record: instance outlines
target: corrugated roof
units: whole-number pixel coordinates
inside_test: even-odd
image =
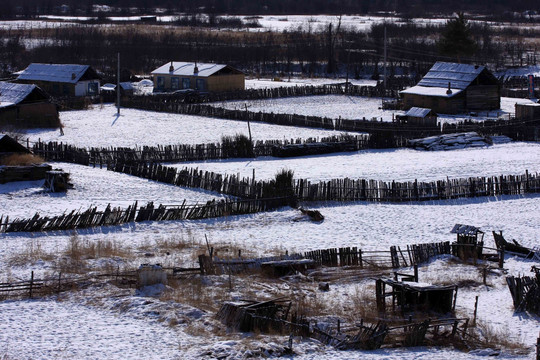
[[[402,91],[399,93],[406,94],[411,94],[427,96],[447,97],[448,98],[452,97],[462,92],[464,90],[453,88],[451,88],[451,92],[449,95],[447,92],[447,87],[434,87],[420,86],[418,85]]]
[[[27,84],[23,84],[4,82],[0,82],[0,107],[6,107],[14,105],[19,103],[25,99],[36,87],[35,85]]]
[[[191,76],[206,77],[210,76],[228,66],[227,65],[221,64],[201,63],[197,63],[198,73],[194,74],[195,67],[195,63],[181,62],[172,62],[173,68],[174,68],[173,72],[168,71],[170,70],[171,62],[169,62],[153,71],[151,74],[156,75],[166,75],[187,76]]]
[[[50,64],[32,63],[24,70],[20,74],[17,79],[20,80],[48,81],[52,82],[69,83],[77,83],[79,80],[89,68],[89,65],[65,64]]]
[[[412,107],[413,108],[409,109],[405,115],[407,116],[423,118],[427,116],[431,111],[432,110],[428,108]]]
[[[427,87],[448,87],[448,83],[450,82],[452,88],[465,90],[485,68],[484,66],[473,65],[442,62],[436,62],[433,66],[417,85]]]

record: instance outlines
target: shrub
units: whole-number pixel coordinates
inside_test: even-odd
[[[222,156],[225,158],[231,158],[254,157],[253,144],[248,137],[242,134],[237,134],[233,136],[222,136],[221,143],[222,141]]]

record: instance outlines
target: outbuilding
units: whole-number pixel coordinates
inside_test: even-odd
[[[432,109],[413,107],[407,111],[405,115],[407,123],[420,126],[428,126],[433,127],[437,126],[437,115]]]
[[[100,77],[94,69],[88,65],[68,64],[52,64],[32,63],[24,70],[19,73],[17,78],[17,82],[35,84],[53,96],[64,96],[73,97],[92,96],[99,95],[100,81]]]
[[[469,111],[490,110],[500,109],[500,100],[501,92],[499,82],[491,72],[484,66],[442,62],[437,62],[433,66],[417,85],[413,87],[400,92],[403,98],[403,103],[406,109],[413,107],[429,108],[438,113],[455,114]]]
[[[193,89],[202,92],[216,92],[240,90],[245,90],[245,74],[229,65],[206,63],[170,62],[158,68],[151,73],[154,78],[154,92],[172,92],[184,89]]]
[[[50,101],[49,96],[36,85],[12,83],[8,82],[0,82],[0,125],[8,125],[20,128],[37,127],[58,127],[60,124],[57,106]]]

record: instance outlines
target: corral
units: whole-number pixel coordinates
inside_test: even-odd
[[[447,344],[461,347],[463,337],[482,348],[490,346],[487,340],[467,337],[485,321],[507,331],[509,338],[523,340],[516,353],[507,346],[500,352],[508,358],[529,350],[537,337],[537,318],[515,319],[507,306],[492,306],[496,303],[511,304],[501,270],[490,268],[483,283],[482,258],[475,267],[450,255],[451,245],[436,244],[454,240],[450,230],[455,223],[471,223],[484,230],[501,229],[520,238],[524,245],[532,246],[537,232],[538,196],[531,190],[536,189],[539,147],[534,143],[512,143],[446,153],[428,153],[409,149],[389,150],[354,150],[349,153],[296,157],[286,160],[265,155],[260,159],[226,159],[179,163],[169,170],[170,164],[142,164],[139,158],[145,151],[135,145],[159,145],[144,154],[172,154],[178,141],[161,142],[158,137],[171,131],[170,139],[201,133],[206,137],[188,144],[220,141],[203,126],[230,126],[245,134],[246,124],[223,119],[206,119],[124,109],[118,118],[107,108],[67,116],[80,116],[66,121],[66,140],[92,166],[54,162],[68,172],[75,187],[63,197],[54,197],[38,190],[39,184],[3,187],[2,207],[10,210],[2,224],[26,218],[25,229],[39,229],[42,221],[60,225],[45,232],[0,234],[4,269],[12,274],[0,282],[21,286],[23,296],[28,296],[30,278],[33,298],[45,294],[47,301],[33,300],[43,306],[36,313],[53,307],[59,312],[70,310],[81,315],[78,303],[89,304],[92,313],[105,320],[118,309],[122,309],[121,318],[134,316],[130,323],[134,330],[147,323],[166,343],[154,346],[162,356],[191,358],[230,355],[244,356],[258,347],[282,356],[292,351],[301,359],[314,353],[333,358],[361,358],[405,357],[411,353],[393,347]],[[419,279],[447,291],[459,286],[454,315],[444,319],[402,318],[383,325],[377,318],[374,278],[390,277],[393,271],[412,272],[414,263],[418,264]],[[232,177],[270,181],[283,166],[294,171],[298,184],[329,182],[311,195],[320,202],[306,201],[303,207],[320,211],[325,220],[313,222],[296,209],[284,206],[270,211],[243,215],[224,205],[239,200],[215,193],[217,178],[224,190],[225,180]],[[280,323],[280,332],[254,337],[226,331],[214,317],[224,303],[257,310],[240,323],[248,328],[259,324],[265,333],[268,323],[256,317],[285,318],[290,324]],[[332,131],[252,123],[252,130],[257,129],[257,141],[339,135]],[[168,273],[168,284],[135,290],[133,270],[143,263],[161,263]],[[100,143],[100,136],[73,138],[79,126],[94,119],[82,117],[93,113],[118,143]],[[417,348],[413,352],[457,359],[473,356],[450,348]],[[132,163],[109,164],[90,155],[87,146],[103,147],[95,154],[112,154],[112,160],[130,153]],[[433,190],[422,203],[414,193],[414,179],[440,190],[447,183],[444,194]],[[42,146],[44,157],[70,156],[65,143]],[[198,254],[212,254],[215,275],[201,274]],[[529,265],[507,254],[505,268],[515,275]],[[1,302],[2,310],[11,311],[10,319],[19,319],[26,302],[15,308],[12,302]],[[350,186],[359,188],[358,194],[342,192],[328,198],[326,189]],[[7,319],[16,338],[20,337],[27,323],[22,318],[17,325]],[[307,316],[313,325],[310,342],[300,336]],[[30,143],[42,138],[54,139],[54,132],[32,131]],[[375,189],[371,198],[362,198],[362,178]],[[144,118],[154,130],[145,132],[140,120]],[[83,229],[85,224],[102,222],[106,226]],[[82,289],[64,293],[64,283]],[[475,297],[479,295],[477,315],[473,316]],[[173,338],[185,343],[186,348],[173,345]],[[328,283],[328,291],[319,290],[319,283]],[[205,215],[200,219],[183,215],[191,213]],[[199,170],[215,170],[215,175],[207,175]],[[224,217],[206,218],[221,211]],[[255,270],[257,263],[269,276]],[[292,257],[300,253],[308,262]],[[485,239],[484,248],[495,248]],[[398,201],[405,192],[411,197]],[[475,318],[478,326],[465,320]],[[270,301],[279,311],[268,308]],[[382,348],[371,353],[361,350]],[[53,302],[57,295],[64,303]],[[86,271],[78,276],[74,269]],[[67,329],[75,325],[66,320]],[[389,196],[393,201],[378,201]],[[70,355],[80,353],[69,348]]]

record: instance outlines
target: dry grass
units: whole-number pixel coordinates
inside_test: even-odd
[[[474,327],[469,329],[469,333],[473,338],[477,338],[480,346],[484,348],[503,348],[514,352],[521,355],[528,354],[530,350],[527,345],[514,339],[512,339],[508,336],[508,332],[503,329],[498,329],[488,323],[478,321],[475,329]]]
[[[45,252],[42,248],[41,242],[36,239],[30,239],[26,244],[24,250],[20,253],[12,255],[11,257],[7,259],[7,263],[11,266],[23,266],[34,263],[39,260],[50,261],[55,259],[55,255]]]
[[[45,161],[41,157],[30,154],[12,154],[0,158],[0,165],[11,166],[26,166],[36,164],[41,164]]]
[[[129,251],[121,246],[114,240],[98,240],[94,242],[86,241],[81,241],[76,233],[71,236],[68,245],[64,253],[64,255],[76,261],[92,259],[116,257],[125,258],[131,255]]]

